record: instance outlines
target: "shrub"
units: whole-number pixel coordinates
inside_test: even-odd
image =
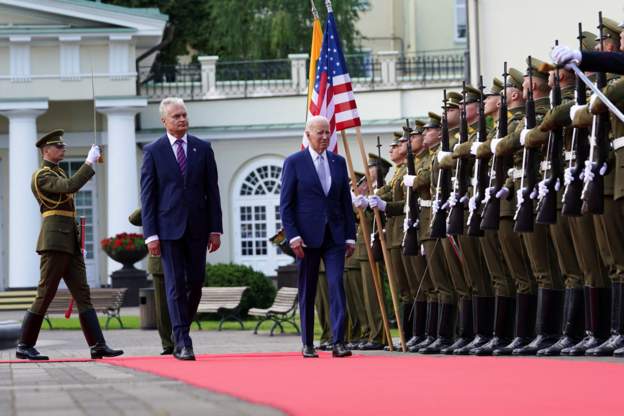
[[[204,284],[205,286],[220,287],[247,286],[249,289],[244,293],[241,304],[242,316],[246,316],[249,309],[253,307],[264,308],[268,308],[272,303],[275,297],[276,290],[270,279],[266,277],[263,273],[255,271],[250,267],[243,265],[218,263],[220,264],[207,264]]]

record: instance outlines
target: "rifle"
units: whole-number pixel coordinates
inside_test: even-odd
[[[456,235],[463,234],[464,230],[464,202],[468,189],[468,181],[467,162],[461,158],[457,158],[456,167],[453,189],[453,195],[451,198],[455,200],[455,204],[450,207],[449,214],[447,220],[447,235]],[[466,99],[465,80],[463,83],[462,95],[463,95],[460,119],[460,136],[458,145],[468,141],[468,130],[466,112]]]
[[[582,196],[583,203],[582,210],[583,213],[588,212],[594,214],[602,214],[604,211],[604,178],[600,171],[607,162],[609,154],[610,144],[608,138],[608,134],[610,127],[609,112],[604,112],[593,117],[592,132],[590,139],[590,150],[588,159],[591,163],[591,170],[593,178],[589,178],[590,175],[585,174]],[[600,91],[607,85],[605,72],[597,73],[597,80],[596,85]],[[599,22],[600,50],[604,51],[602,12],[599,12]]]
[[[538,199],[537,208],[536,222],[540,224],[555,224],[557,220],[557,182],[561,183],[562,175],[562,166],[561,157],[563,150],[563,128],[559,127],[551,131],[549,136],[546,156],[544,160],[546,165],[544,172],[544,177],[548,191],[546,195]],[[561,105],[561,93],[559,73],[559,67],[555,68],[554,86],[551,99],[551,109]],[[557,39],[554,46],[558,45]]]
[[[504,185],[507,169],[511,161],[510,157],[498,157],[494,154],[492,159],[488,189],[483,202],[484,206],[482,214],[481,230],[498,230],[500,219],[500,199],[495,196]],[[503,91],[499,113],[496,138],[499,139],[508,135],[507,85],[507,79],[508,75],[507,68],[507,62],[505,62],[503,75]]]
[[[587,128],[582,127],[580,128],[574,128],[572,137],[571,150],[576,160],[573,168],[573,161],[574,157],[571,157],[568,166],[572,174],[572,180],[566,185],[562,199],[562,214],[568,216],[582,216],[582,198],[583,182],[580,177],[585,167],[585,163],[589,156],[589,149],[588,142],[589,132]],[[585,84],[577,74],[576,83],[575,96],[577,105],[587,105],[586,93],[587,93]],[[582,50],[583,44],[582,23],[578,23],[579,34],[578,38],[579,42],[579,50]]]
[[[538,149],[528,149],[524,146],[523,155],[523,171],[517,203],[517,209],[514,218],[515,222],[514,231],[519,232],[532,232],[534,228],[533,213],[533,201],[531,195],[537,183],[537,155]],[[532,60],[530,55],[528,58],[528,67],[529,85],[525,109],[526,113],[525,118],[525,128],[530,129],[535,128],[536,124],[535,104],[533,98],[532,69]]]
[[[484,236],[484,231],[480,228],[481,218],[479,211],[486,192],[486,188],[488,180],[487,160],[482,159],[478,159],[475,163],[472,180],[474,203],[469,205],[469,214],[467,224],[468,228],[467,232],[469,236]],[[484,143],[487,137],[487,130],[486,119],[484,111],[483,77],[480,75],[480,82],[479,86],[480,94],[478,136],[478,143]]]
[[[374,260],[377,262],[384,262],[383,252],[379,235],[379,230],[375,230],[376,225],[376,221],[373,221],[373,225],[371,237],[371,247],[373,254]],[[381,159],[381,147],[380,138],[381,137],[377,136],[377,148],[378,158],[376,162],[376,190],[381,189],[384,185],[384,179],[382,174]],[[382,218],[382,225],[383,223],[383,216]]]
[[[442,238],[446,237],[446,229],[447,211],[441,208],[442,203],[449,199],[451,188],[451,181],[450,170],[440,168],[438,174],[437,182],[434,201],[432,205],[431,231],[430,232],[431,238]],[[447,112],[447,99],[446,90],[444,90],[443,107],[443,113],[441,139],[441,151],[448,152],[450,148]]]
[[[402,251],[404,256],[415,256],[419,254],[419,243],[418,236],[420,208],[417,193],[413,191],[409,186],[406,191],[405,216],[407,223],[407,228],[404,232],[402,244]],[[406,124],[403,128],[403,137],[407,137],[407,171],[409,175],[416,175],[414,155],[411,144],[410,135],[412,129],[409,124],[409,120],[406,118]]]

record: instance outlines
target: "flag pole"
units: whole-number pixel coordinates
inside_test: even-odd
[[[310,102],[316,79],[316,61],[320,53],[321,46],[323,35],[318,11],[315,5],[314,0],[310,0],[311,6],[311,11],[313,15],[313,28],[310,52],[310,61],[308,75],[307,100],[306,99],[305,117],[306,123],[308,118]]]
[[[376,225],[379,232],[379,237],[382,249],[383,257],[386,268],[395,316],[400,338],[401,348],[403,352],[407,352],[405,336],[403,330],[403,324],[399,308],[399,302],[396,279],[391,265],[391,261],[383,229],[380,212],[378,208],[373,208]],[[356,141],[358,145],[364,166],[367,166],[367,160],[366,153],[362,139],[360,126],[355,126],[356,137]],[[368,183],[372,184],[369,171],[365,168],[364,172]],[[369,195],[371,190],[369,186]]]
[[[357,208],[360,226],[361,227],[368,258],[369,264],[371,268],[374,285],[378,303],[381,311],[384,330],[390,352],[394,349],[389,323],[386,310],[381,281],[378,268],[375,260],[373,254],[370,241],[370,230],[368,222],[366,221],[365,210],[361,208]],[[354,192],[357,196],[357,179],[355,175],[351,154],[345,130],[341,130],[341,135],[345,152],[345,156]],[[369,188],[372,186],[368,172],[365,168],[367,181]]]

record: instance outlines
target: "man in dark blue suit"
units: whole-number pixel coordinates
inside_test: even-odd
[[[205,272],[206,250],[213,252],[219,248],[222,231],[222,219],[217,170],[213,151],[209,143],[187,134],[188,126],[187,112],[183,101],[178,98],[165,98],[160,105],[160,115],[167,134],[145,147],[141,178],[142,221],[144,233],[150,254],[162,257],[169,314],[171,319],[175,346],[174,357],[183,360],[195,360],[189,332],[190,325],[199,305]]]
[[[333,357],[344,357],[352,354],[344,346],[345,318],[345,294],[343,284],[343,278],[345,256],[352,256],[355,245],[355,225],[349,185],[349,177],[344,158],[327,151],[330,138],[330,129],[328,120],[320,115],[308,119],[305,133],[310,145],[307,148],[288,157],[283,166],[280,199],[280,213],[286,235],[297,258],[298,272],[299,303],[304,357],[318,357],[313,347],[314,325],[314,301],[316,293],[320,260],[323,259],[329,287],[330,309],[333,337]]]

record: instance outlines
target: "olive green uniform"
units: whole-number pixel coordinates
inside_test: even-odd
[[[149,254],[147,260],[147,272],[151,274],[153,280],[155,304],[156,323],[163,349],[170,349],[174,347],[172,339],[172,329],[169,315],[164,278],[164,273],[160,257]],[[129,222],[136,226],[142,226],[141,209],[136,209],[129,217]]]
[[[357,343],[369,338],[370,333],[370,329],[364,305],[364,297],[362,289],[362,277],[359,259],[354,255],[346,259],[345,266],[344,284],[346,297],[348,317],[347,340],[350,343]]]
[[[319,268],[319,276],[317,286],[317,291],[315,301],[316,312],[321,330],[321,334],[320,341],[321,345],[331,344],[332,340],[331,324],[329,303],[328,284],[323,261],[321,260]]]

